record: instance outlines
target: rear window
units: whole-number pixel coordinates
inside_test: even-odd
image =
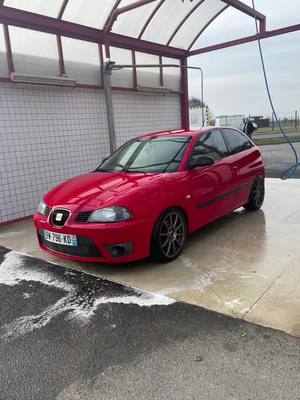
[[[252,143],[246,135],[238,131],[230,129],[224,129],[223,132],[226,138],[230,148],[230,152],[231,154],[235,154],[245,150],[249,149],[254,146],[253,145]]]

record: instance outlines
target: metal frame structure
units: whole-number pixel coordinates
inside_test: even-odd
[[[61,38],[63,36],[96,43],[99,45],[100,65],[105,64],[101,45],[105,45],[106,58],[110,59],[110,46],[126,49],[132,51],[132,64],[136,65],[135,51],[159,56],[160,82],[163,86],[163,68],[162,57],[174,58],[180,61],[181,71],[181,96],[182,128],[189,129],[188,106],[188,90],[187,59],[192,56],[250,42],[257,40],[257,35],[250,36],[198,49],[192,49],[200,36],[225,10],[231,7],[259,21],[259,38],[263,39],[300,30],[300,24],[270,31],[266,30],[266,16],[254,10],[239,0],[221,0],[225,6],[215,15],[211,18],[195,37],[187,49],[172,47],[172,42],[175,36],[194,13],[206,0],[199,0],[182,19],[170,36],[166,45],[147,41],[142,38],[149,27],[153,19],[167,0],[139,0],[120,8],[121,0],[116,0],[102,30],[80,25],[75,23],[64,21],[63,16],[70,0],[63,0],[57,18],[49,17],[4,6],[6,1],[0,0],[0,21],[3,25],[9,73],[14,72],[13,53],[11,48],[8,25],[54,34],[57,38],[60,72],[62,76],[66,73]],[[135,38],[112,32],[114,24],[120,15],[128,13],[133,10],[147,5],[154,2],[158,2],[148,17],[138,36]],[[87,85],[76,85],[82,87],[104,88],[106,92],[111,90],[109,79],[103,72],[102,77],[103,86]],[[111,88],[121,90],[137,90],[137,74],[135,66],[133,70],[133,88]],[[115,146],[112,139],[111,147]],[[9,80],[2,77],[0,80]]]

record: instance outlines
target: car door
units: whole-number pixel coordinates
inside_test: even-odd
[[[231,153],[234,157],[233,165],[235,186],[235,195],[237,206],[247,203],[252,184],[255,177],[263,168],[263,164],[260,152],[257,148],[245,134],[235,129],[224,128],[222,131]]]
[[[192,151],[187,167],[189,170],[189,165],[198,158],[202,156],[206,156],[212,158],[214,162],[212,165],[192,169],[187,172],[188,177],[187,182],[188,187],[187,189],[190,205],[190,227],[192,231],[219,217],[232,209],[233,203],[230,194],[233,188],[233,178],[232,163],[235,158],[228,154],[228,147],[224,139],[222,132],[218,129],[206,133],[198,139]]]

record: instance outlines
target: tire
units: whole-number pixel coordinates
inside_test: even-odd
[[[187,235],[187,222],[183,213],[178,208],[171,208],[161,215],[154,228],[151,243],[151,251],[150,253],[151,257],[154,261],[165,262],[169,262],[175,260],[180,254],[184,246]]]
[[[249,198],[248,203],[244,205],[244,208],[248,211],[256,211],[260,209],[264,201],[265,191],[265,186],[264,177],[260,175],[258,175],[255,179],[252,186]]]

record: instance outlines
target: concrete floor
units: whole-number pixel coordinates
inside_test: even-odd
[[[162,265],[144,261],[129,265],[115,266],[106,266],[98,264],[82,264],[70,262],[40,252],[31,220],[1,228],[0,233],[0,245],[17,251],[35,256],[120,283],[158,293],[228,315],[284,331],[292,335],[300,337],[300,248],[299,244],[300,230],[300,180],[281,181],[277,179],[268,179],[265,204],[260,212],[254,213],[236,212],[219,220],[195,234],[189,239],[181,256],[172,263]]]

